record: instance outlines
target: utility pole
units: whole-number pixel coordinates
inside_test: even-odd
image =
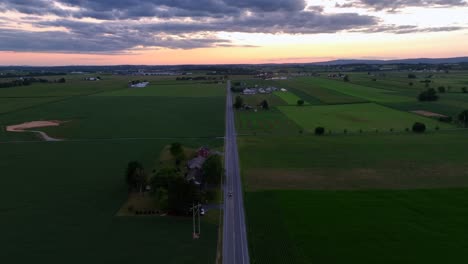
[[[198,202],[196,206],[193,202],[192,207],[193,225],[193,239],[198,239],[201,233],[201,229],[200,212],[201,204],[199,203]],[[195,218],[198,218],[198,233],[196,227],[196,223],[197,219]]]

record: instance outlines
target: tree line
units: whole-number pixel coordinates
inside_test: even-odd
[[[39,72],[21,73],[12,73],[8,72],[6,73],[0,74],[0,78],[16,78],[27,77],[46,76],[60,76],[67,75],[67,73],[63,72]]]
[[[66,81],[66,79],[65,78],[61,78],[56,80],[51,81],[46,79],[38,78],[22,78],[20,79],[12,80],[12,81],[0,83],[0,88],[7,88],[21,86],[28,86],[32,84],[33,83],[65,83]]]

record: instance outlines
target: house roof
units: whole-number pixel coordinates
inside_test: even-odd
[[[197,157],[193,159],[188,161],[187,164],[188,168],[193,169],[201,169],[204,162],[205,162],[206,158],[205,158],[201,156],[197,156]]]

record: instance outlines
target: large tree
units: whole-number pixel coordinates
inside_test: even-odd
[[[184,150],[182,144],[178,142],[174,142],[176,143],[172,143],[170,147],[170,151],[171,155],[175,158],[175,162],[177,166],[181,163],[181,161],[185,160],[186,158]]]
[[[267,110],[269,110],[269,105],[267,101],[268,100],[263,100],[260,105],[261,105],[262,109]]]
[[[243,100],[241,96],[236,96],[234,106],[236,109],[240,109],[243,105]]]
[[[170,149],[171,154],[175,157],[179,156],[182,152],[183,154],[183,149],[182,144],[178,142],[175,142],[171,144]]]
[[[221,158],[219,155],[212,155],[205,161],[202,168],[205,182],[209,184],[220,184],[223,170]]]
[[[418,97],[419,101],[434,101],[438,100],[439,97],[438,97],[437,93],[434,88],[430,88],[425,91],[421,92]]]
[[[141,163],[137,161],[132,161],[128,163],[126,171],[126,182],[128,186],[129,191],[137,191],[142,192],[146,183],[147,178],[143,167]]]
[[[163,188],[168,189],[169,187],[170,181],[178,177],[181,177],[180,173],[177,169],[173,168],[161,168],[151,179],[151,186],[152,190],[156,190],[159,188]]]
[[[193,203],[197,203],[200,199],[200,194],[199,190],[196,185],[191,182],[187,182],[183,177],[177,177],[169,182],[168,197],[168,209],[174,213],[179,214],[186,214]]]
[[[466,110],[462,111],[458,116],[458,119],[465,127],[468,126],[468,110]]]

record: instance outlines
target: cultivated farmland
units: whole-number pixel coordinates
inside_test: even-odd
[[[292,105],[297,105],[298,100],[304,100],[293,93],[291,92],[275,92],[274,94],[284,100],[287,104]],[[308,105],[309,103],[305,101],[304,104],[304,105]]]
[[[465,238],[468,234],[468,230],[464,221],[468,216],[468,204],[465,198],[468,194],[468,189],[436,189],[438,190],[360,191],[314,191],[310,190],[298,191],[268,191],[248,193],[246,198],[247,212],[249,218],[251,253],[252,260],[256,263],[410,263],[458,263],[468,261],[464,249],[467,245]]]
[[[380,130],[383,131],[389,131],[392,129],[398,131],[403,131],[410,128],[414,122],[422,122],[426,124],[428,128],[433,130],[437,127],[444,128],[453,128],[453,126],[430,119],[422,117],[412,113],[407,113],[378,105],[373,103],[364,103],[360,104],[333,105],[325,106],[291,107],[279,107],[280,111],[287,115],[291,119],[293,120],[306,130],[312,132],[317,126],[322,126],[331,131],[342,133],[345,129],[349,132],[372,131]]]
[[[2,229],[0,258],[7,263],[56,263],[113,262],[126,263],[154,261],[164,263],[215,263],[218,235],[218,222],[208,218],[202,222],[200,239],[192,240],[192,218],[165,216],[116,217],[116,213],[127,198],[127,188],[124,178],[128,161],[139,160],[148,172],[158,168],[160,151],[175,140],[191,148],[206,146],[218,149],[224,142],[216,137],[224,135],[224,86],[187,81],[177,85],[163,77],[148,77],[155,87],[162,87],[163,91],[133,96],[127,87],[129,76],[102,76],[103,80],[92,82],[82,80],[83,76],[66,76],[66,84],[34,84],[30,86],[0,89],[0,102],[9,102],[1,105],[0,124],[0,166],[3,183],[0,188],[0,223]],[[39,128],[50,136],[65,140],[58,142],[42,142],[32,133],[5,132],[5,126],[37,120],[63,120],[60,126]],[[114,91],[120,91],[119,96],[115,96]]]
[[[454,263],[468,261],[463,249],[468,245],[463,239],[468,233],[463,223],[468,216],[466,199],[468,187],[468,142],[468,134],[456,120],[460,112],[468,108],[468,97],[460,92],[437,93],[439,100],[434,102],[418,102],[418,93],[428,88],[423,84],[408,85],[408,73],[386,73],[382,74],[350,73],[350,82],[323,77],[301,77],[279,81],[270,81],[270,85],[287,88],[303,99],[297,90],[320,101],[303,107],[292,105],[275,105],[268,111],[238,111],[236,119],[238,131],[259,131],[257,123],[268,115],[272,123],[276,118],[282,125],[292,121],[296,126],[284,125],[281,134],[275,134],[279,127],[262,126],[261,133],[246,133],[238,139],[246,199],[251,261],[257,263],[435,263],[445,262]],[[466,75],[455,75],[453,80],[441,73],[433,77],[437,85],[462,85]],[[426,133],[418,134],[410,130],[415,122],[425,123]],[[427,118],[410,111],[432,111],[437,117]],[[319,126],[326,128],[323,136],[312,135]],[[439,121],[438,116],[451,116],[454,121]]]

